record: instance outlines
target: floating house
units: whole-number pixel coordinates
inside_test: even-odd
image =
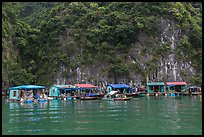
[[[120,92],[120,93],[124,94],[129,92],[130,90],[131,92],[130,88],[131,90],[131,87],[125,84],[108,84],[106,90],[107,93],[110,93],[111,91],[115,91],[119,90]]]
[[[185,82],[166,82],[166,86],[167,90],[168,93],[169,91],[168,96],[180,96],[182,92],[186,91],[187,87],[187,83]]]
[[[9,90],[9,99],[13,101],[20,101],[22,99],[26,101],[31,101],[31,103],[34,99],[34,98],[38,99],[37,96],[38,98],[39,94],[43,93],[45,88],[45,86],[29,85],[21,85],[23,86],[10,87]]]
[[[147,93],[152,94],[150,95],[161,93],[159,94],[164,93],[164,86],[165,86],[164,82],[151,82],[147,83]]]
[[[172,89],[174,92],[181,92],[186,90],[187,88],[187,83],[185,82],[166,82],[167,90],[169,93]]]
[[[99,87],[97,86],[95,86],[91,84],[74,84],[74,85],[77,89],[78,90],[78,94],[88,96],[100,96],[99,89]]]
[[[72,96],[76,95],[76,90],[77,90],[75,86],[73,85],[54,85],[50,87],[49,93],[49,97],[53,97],[57,98],[65,94],[69,93],[70,96]]]

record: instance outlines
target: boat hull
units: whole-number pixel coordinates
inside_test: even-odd
[[[117,100],[122,101],[130,100],[130,98],[114,98],[114,101],[119,101]]]
[[[94,100],[98,98],[96,97],[82,97],[79,99],[84,100]]]

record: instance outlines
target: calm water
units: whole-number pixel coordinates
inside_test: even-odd
[[[32,134],[43,135],[60,134],[66,135],[70,134],[97,135],[97,134],[122,135],[128,134],[141,135],[145,134],[152,135],[163,135],[167,134],[170,135],[174,134],[197,135],[202,135],[202,97],[200,96],[169,97],[163,96],[152,96],[148,97],[134,98],[128,101],[116,101],[94,100],[79,100],[69,101],[53,100],[45,103],[29,103],[31,104],[10,103],[6,98],[2,97],[2,134]]]

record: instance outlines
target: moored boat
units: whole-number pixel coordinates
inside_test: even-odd
[[[115,101],[119,100],[123,101],[128,100],[130,100],[130,98],[122,97],[117,97],[119,98],[114,98]]]
[[[98,98],[95,96],[83,96],[85,97],[80,97],[81,100],[94,100]]]
[[[106,94],[102,99],[104,100],[117,101],[117,100],[124,101],[132,99],[131,98],[126,96],[125,94],[122,94],[118,91],[111,91],[111,92]]]

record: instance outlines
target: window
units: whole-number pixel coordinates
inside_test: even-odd
[[[13,97],[16,97],[16,92],[18,91],[13,91]]]
[[[153,90],[153,86],[150,86],[150,90]]]

